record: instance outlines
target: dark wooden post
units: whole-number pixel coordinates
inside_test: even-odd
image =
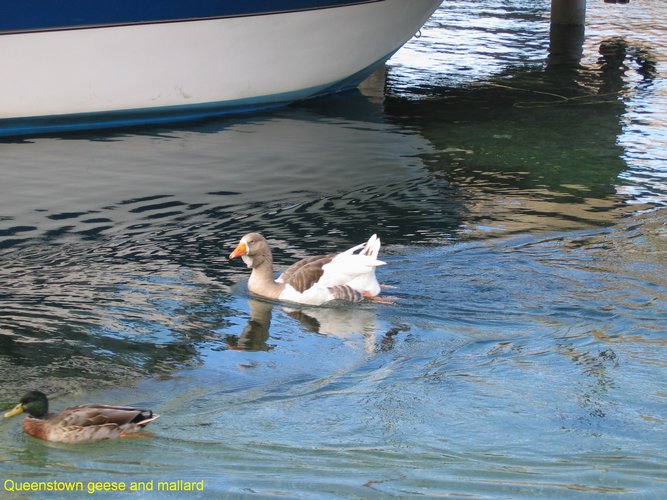
[[[577,66],[582,58],[585,29],[586,0],[552,0],[551,5],[550,43],[548,65],[552,67],[557,66]]]

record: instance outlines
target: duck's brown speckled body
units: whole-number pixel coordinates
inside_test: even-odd
[[[44,394],[38,391],[32,391],[23,397],[15,408],[4,414],[7,418],[24,412],[28,413],[23,422],[23,428],[26,433],[35,437],[49,441],[68,443],[77,443],[90,442],[119,437],[138,432],[151,422],[160,417],[150,410],[131,407],[106,405],[102,404],[85,404],[66,408],[56,413],[48,413],[48,399]]]

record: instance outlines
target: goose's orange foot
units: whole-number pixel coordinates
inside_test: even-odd
[[[374,303],[388,305],[395,305],[395,301],[397,300],[397,297],[387,296],[386,297],[374,296],[367,292],[362,292],[362,296],[366,299],[370,300]]]

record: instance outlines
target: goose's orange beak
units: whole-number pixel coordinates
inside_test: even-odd
[[[247,246],[245,242],[241,241],[238,245],[229,256],[229,259],[233,259],[243,255],[247,254]]]

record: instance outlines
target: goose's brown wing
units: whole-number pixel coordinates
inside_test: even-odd
[[[299,292],[302,293],[314,285],[324,273],[323,266],[332,261],[335,255],[334,253],[329,255],[308,257],[297,262],[285,270],[280,277],[280,281],[291,286]]]

